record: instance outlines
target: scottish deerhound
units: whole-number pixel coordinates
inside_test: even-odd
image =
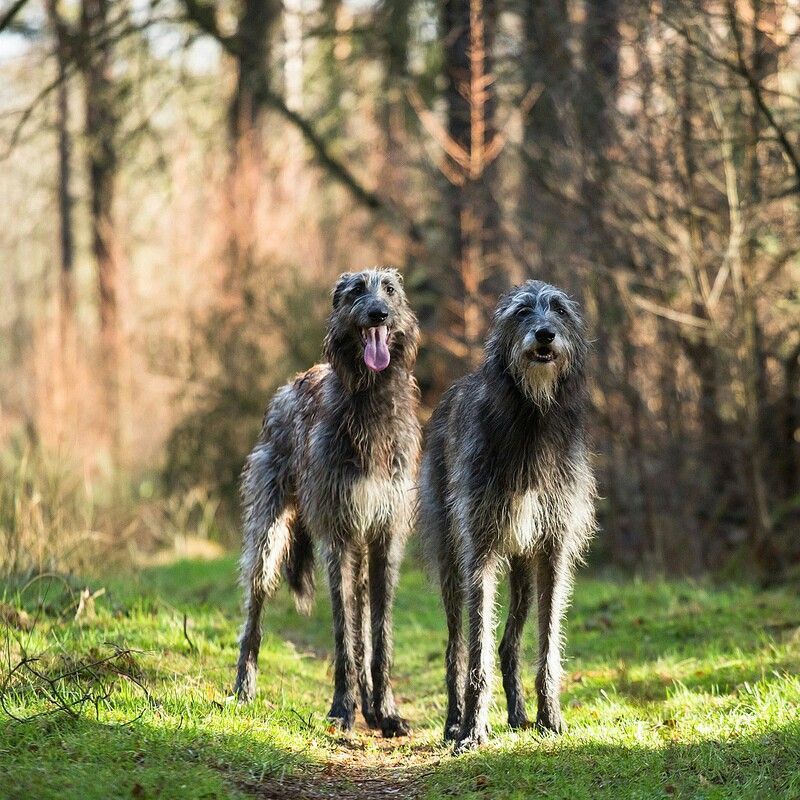
[[[390,683],[392,652],[392,605],[404,543],[411,525],[414,504],[413,481],[419,455],[420,431],[416,416],[419,389],[412,374],[419,338],[417,321],[406,300],[400,275],[396,270],[383,268],[341,275],[335,287],[324,347],[326,361],[299,375],[276,393],[266,413],[259,440],[248,458],[243,475],[244,543],[241,567],[246,596],[246,619],[242,632],[235,692],[242,701],[254,698],[262,603],[278,583],[281,567],[300,610],[309,610],[313,594],[313,541],[318,543],[327,563],[335,636],[335,689],[329,717],[345,729],[352,728],[358,693],[365,721],[388,737],[408,734],[408,724],[398,713]]]
[[[421,532],[429,560],[438,568],[448,627],[446,662],[448,700],[445,739],[456,739],[457,753],[486,742],[493,667],[494,606],[498,568],[507,564],[510,570],[510,609],[499,653],[511,728],[528,726],[520,675],[519,658],[521,635],[534,593],[534,573],[538,600],[539,653],[536,686],[538,705],[536,728],[560,733],[564,728],[559,699],[561,664],[561,620],[569,600],[573,568],[593,533],[595,486],[589,463],[584,425],[586,398],[584,367],[587,345],[578,308],[563,292],[542,282],[528,281],[499,300],[480,367],[448,389],[434,412],[428,428],[421,469]],[[462,630],[462,605],[466,599],[469,617],[467,655]]]

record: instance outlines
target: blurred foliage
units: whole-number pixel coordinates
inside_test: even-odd
[[[199,344],[195,353],[196,372],[193,378],[195,408],[175,426],[166,442],[166,462],[163,473],[166,489],[171,492],[183,492],[198,486],[209,487],[219,495],[226,513],[235,513],[239,478],[245,455],[251,448],[258,434],[269,398],[276,389],[294,374],[319,360],[328,302],[328,287],[310,282],[297,270],[287,267],[277,274],[281,285],[272,288],[253,280],[243,293],[244,314],[239,307],[215,312],[197,331]]]

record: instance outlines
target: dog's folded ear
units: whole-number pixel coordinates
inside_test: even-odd
[[[398,281],[399,284],[402,288],[404,285],[404,279],[402,274],[397,268],[393,267],[387,267],[386,271],[390,272],[394,278]]]
[[[353,273],[347,272],[340,275],[340,276],[336,283],[332,293],[332,305],[334,309],[336,309],[349,285],[350,280],[353,276]]]

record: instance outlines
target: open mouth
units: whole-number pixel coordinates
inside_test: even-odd
[[[549,363],[556,360],[557,355],[550,347],[542,346],[535,349],[532,355],[532,360],[537,363]]]
[[[379,372],[385,369],[390,363],[390,354],[388,345],[389,333],[389,328],[385,325],[371,327],[361,329],[361,335],[364,346],[364,362],[369,369],[375,372]]]

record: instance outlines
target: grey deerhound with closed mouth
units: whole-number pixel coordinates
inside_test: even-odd
[[[487,741],[493,667],[494,607],[498,573],[507,564],[510,574],[510,610],[499,650],[510,727],[528,727],[519,664],[521,634],[535,591],[538,603],[537,729],[561,733],[564,728],[559,701],[561,669],[561,621],[570,597],[573,569],[593,534],[595,485],[589,462],[584,420],[587,401],[584,374],[587,342],[578,308],[563,292],[542,282],[529,281],[504,296],[497,306],[480,368],[454,384],[442,398],[429,423],[421,470],[421,532],[429,560],[438,570],[448,627],[446,662],[448,700],[445,739],[456,739],[456,753],[471,749]],[[462,630],[462,607],[465,601],[468,609],[468,654]]]
[[[413,373],[419,339],[418,323],[407,302],[399,272],[382,267],[340,277],[336,285],[324,345],[325,363],[316,365],[279,390],[270,403],[257,444],[247,459],[241,487],[244,509],[244,543],[241,567],[246,596],[246,620],[242,631],[235,692],[242,701],[254,698],[262,603],[278,584],[281,567],[300,610],[309,610],[314,590],[314,541],[319,545],[327,564],[335,636],[335,687],[329,717],[347,730],[353,726],[358,695],[366,722],[389,737],[408,734],[410,726],[398,713],[390,683],[392,655],[392,608],[400,561],[414,512],[414,480],[421,438],[416,415],[419,393]]]

